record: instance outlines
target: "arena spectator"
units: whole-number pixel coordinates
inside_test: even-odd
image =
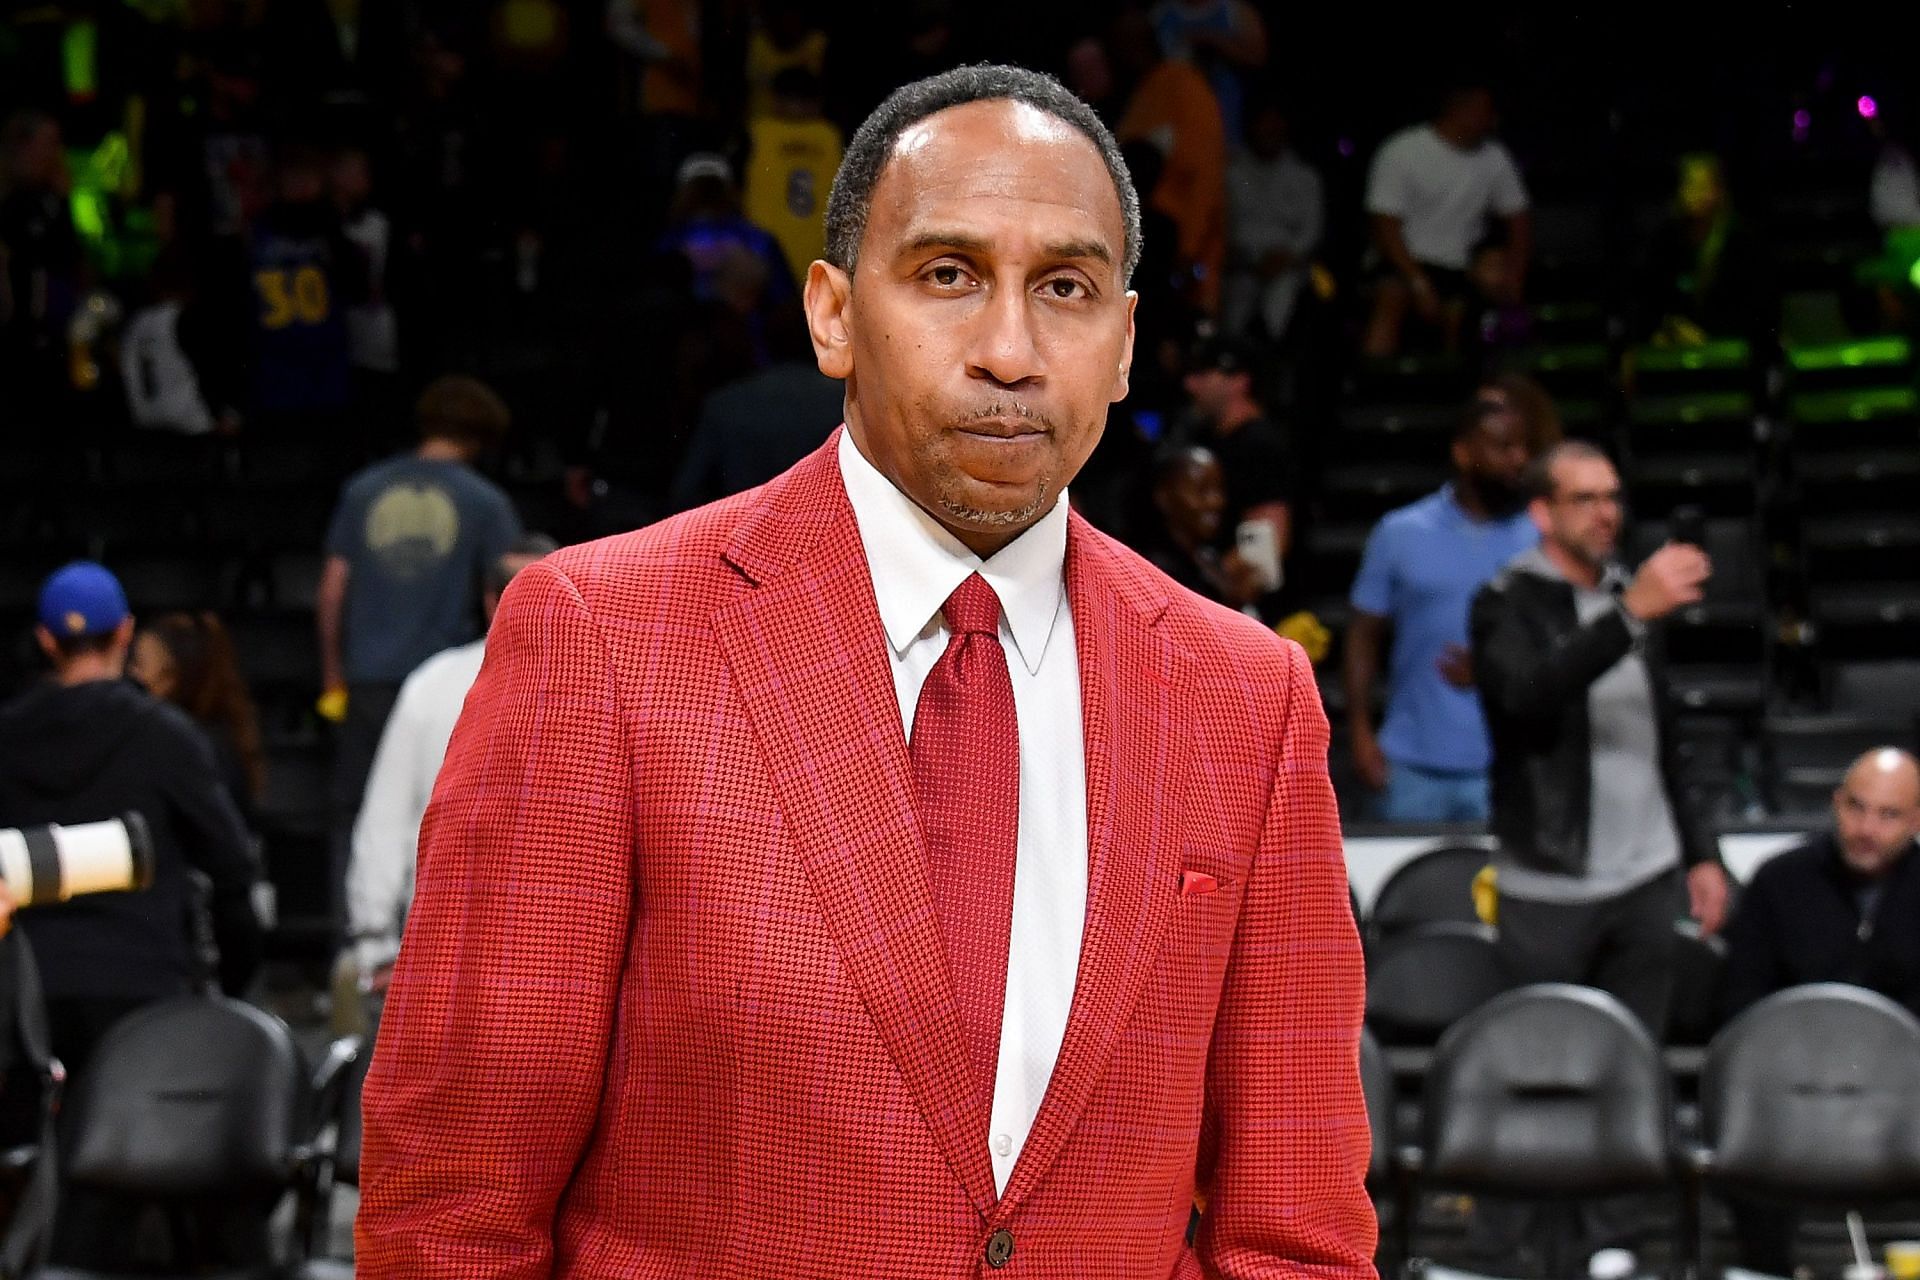
[[[706,105],[705,47],[710,33],[703,31],[701,0],[606,0],[606,27],[614,47],[623,55],[619,98],[639,124],[641,145],[640,174],[650,189],[663,190],[682,161],[703,142],[706,130],[701,118]]]
[[[1778,990],[1805,983],[1842,982],[1875,990],[1920,1015],[1920,863],[1913,855],[1920,830],[1920,767],[1909,752],[1889,748],[1866,753],[1852,765],[1833,798],[1834,828],[1762,864],[1742,893],[1727,930],[1728,950],[1724,1002],[1729,1017]],[[1779,1206],[1730,1197],[1741,1266],[1774,1276],[1794,1273],[1793,1240],[1800,1215]]]
[[[1867,753],[1854,762],[1833,797],[1833,828],[1762,864],[1746,887],[1727,932],[1728,962],[1724,999],[1729,1017],[1774,991],[1809,982],[1844,982],[1873,989],[1920,1014],[1920,873],[1912,856],[1920,829],[1920,768],[1908,751],[1890,748]]]
[[[1869,213],[1875,226],[1885,233],[1920,227],[1920,166],[1916,165],[1914,144],[1904,116],[1880,107],[1873,122],[1873,131],[1880,142],[1869,184]]]
[[[1458,419],[1451,445],[1453,479],[1435,494],[1386,515],[1369,537],[1351,594],[1353,614],[1345,639],[1344,674],[1356,767],[1362,782],[1378,794],[1375,813],[1382,820],[1406,823],[1486,820],[1489,810],[1487,773],[1491,749],[1467,651],[1469,607],[1475,593],[1518,553],[1537,544],[1539,535],[1527,512],[1523,474],[1533,455],[1529,431],[1520,415],[1500,402],[1476,396]],[[1384,723],[1376,735],[1373,720],[1374,688],[1390,631],[1391,641]]]
[[[1254,354],[1250,346],[1231,339],[1208,339],[1197,345],[1184,383],[1197,427],[1193,441],[1203,445],[1217,457],[1225,481],[1227,501],[1223,516],[1224,537],[1244,549],[1245,560],[1253,569],[1264,593],[1274,591],[1282,585],[1281,567],[1291,547],[1293,474],[1290,452],[1284,432],[1269,420],[1253,392]]]
[[[843,419],[844,385],[819,372],[804,321],[797,308],[791,308],[770,326],[768,340],[773,363],[747,377],[715,390],[704,402],[699,421],[670,491],[670,504],[679,511],[747,489],[772,479],[817,447]]]
[[[1916,291],[1915,264],[1920,261],[1920,167],[1916,167],[1914,130],[1908,113],[1880,105],[1870,124],[1879,146],[1869,184],[1869,214],[1882,239],[1879,254],[1856,267],[1855,279],[1874,290],[1886,331],[1906,331]]]
[[[329,176],[330,193],[344,237],[357,253],[341,265],[342,273],[353,275],[350,291],[355,300],[344,308],[349,357],[361,404],[386,404],[390,386],[400,369],[398,320],[390,297],[389,276],[394,260],[394,233],[390,218],[375,201],[372,164],[364,148],[345,146],[333,154]]]
[[[760,14],[748,38],[745,69],[748,126],[762,117],[781,113],[779,79],[789,72],[802,72],[817,87],[826,74],[829,40],[826,32],[810,20],[806,6],[797,0],[769,0],[759,6]],[[821,200],[824,204],[825,183],[821,187]]]
[[[1291,147],[1289,118],[1277,102],[1258,103],[1250,121],[1245,149],[1236,154],[1228,170],[1227,251],[1221,322],[1224,332],[1240,336],[1253,332],[1276,344],[1285,339],[1301,294],[1308,283],[1308,268],[1322,238],[1326,213],[1321,176]]]
[[[154,697],[179,707],[205,732],[230,797],[250,828],[257,829],[257,807],[265,787],[266,764],[257,712],[227,630],[215,612],[167,612],[141,627],[134,638],[127,674]]]
[[[282,148],[276,163],[276,199],[249,228],[247,253],[252,312],[251,337],[253,407],[266,420],[258,425],[275,433],[296,430],[318,435],[334,427],[350,399],[350,360],[345,309],[359,300],[364,281],[358,253],[343,232],[336,209],[326,197],[326,171],[320,155],[306,146],[290,145]]]
[[[639,114],[652,119],[697,117],[704,106],[701,7],[697,0],[609,0],[606,11],[607,30],[615,46],[635,59],[641,68]]]
[[[1150,15],[1155,35],[1166,58],[1190,63],[1203,72],[1218,102],[1229,142],[1239,142],[1243,129],[1245,94],[1243,78],[1266,65],[1268,42],[1264,21],[1258,9],[1248,0],[1159,0]]]
[[[1190,64],[1163,58],[1146,15],[1129,10],[1114,21],[1108,47],[1120,79],[1132,88],[1115,134],[1123,144],[1144,140],[1152,143],[1165,161],[1159,181],[1143,195],[1145,202],[1167,215],[1176,227],[1178,266],[1185,276],[1184,292],[1205,312],[1217,306],[1225,247],[1226,155],[1225,131],[1218,103],[1204,76]]]
[[[1471,613],[1472,665],[1493,744],[1492,791],[1501,954],[1514,982],[1568,982],[1606,989],[1636,1014],[1657,1039],[1664,1035],[1673,984],[1674,921],[1689,911],[1708,935],[1719,930],[1729,891],[1712,832],[1682,800],[1680,773],[1657,622],[1700,598],[1712,566],[1699,547],[1672,543],[1656,551],[1630,579],[1614,560],[1623,521],[1620,479],[1606,456],[1589,444],[1568,441],[1540,458],[1530,472],[1530,515],[1542,538],[1475,596]]]
[[[493,220],[476,216],[493,198],[484,161],[491,153],[479,99],[457,32],[449,27],[427,26],[411,35],[395,120],[394,207],[406,244],[405,262],[395,264],[413,281],[405,297],[396,297],[396,307],[407,317],[410,334],[421,350],[409,354],[435,368],[468,358],[476,340],[481,308],[484,254],[498,247]]]
[[[1208,599],[1242,610],[1263,594],[1259,575],[1237,549],[1219,547],[1228,496],[1220,460],[1205,446],[1191,445],[1164,447],[1154,460],[1152,497],[1158,521],[1141,541],[1141,553],[1178,584]]]
[[[228,396],[213,397],[223,386],[215,371],[232,365],[218,356],[219,335],[215,320],[198,304],[194,277],[181,252],[169,250],[156,262],[150,282],[155,301],[133,313],[120,337],[120,365],[130,420],[137,426],[192,435],[206,435],[221,427],[230,429],[240,420]]]
[[[1511,306],[1521,302],[1532,239],[1528,194],[1512,157],[1493,136],[1498,123],[1492,93],[1484,84],[1468,81],[1446,91],[1437,118],[1394,134],[1378,149],[1368,177],[1366,203],[1379,262],[1372,310],[1364,339],[1364,354],[1382,358],[1398,352],[1409,313],[1436,332],[1445,350],[1456,351],[1467,310],[1478,299]],[[1495,250],[1486,243],[1491,218],[1502,221],[1506,242]]]
[[[1649,242],[1645,277],[1637,296],[1650,319],[1644,335],[1663,345],[1696,345],[1714,337],[1760,338],[1775,326],[1765,249],[1733,208],[1720,159],[1707,153],[1682,157],[1673,208]]]
[[[352,850],[347,882],[348,939],[361,987],[371,993],[368,1022],[374,1027],[411,899],[418,835],[454,726],[485,655],[484,637],[441,652],[420,665],[402,685],[373,760],[363,804],[352,832]],[[507,585],[521,569],[559,548],[557,542],[543,535],[528,533],[487,569],[482,596],[483,615],[489,624]]]
[[[340,721],[332,794],[332,888],[337,900],[347,865],[350,834],[382,730],[404,679],[433,654],[466,643],[480,634],[479,596],[483,573],[520,537],[520,524],[508,495],[474,469],[477,459],[501,445],[511,421],[507,407],[490,388],[470,377],[455,375],[437,379],[420,395],[415,414],[421,438],[419,448],[364,469],[347,482],[325,538],[326,560],[316,602],[324,713]]]
[[[59,122],[50,114],[25,110],[9,118],[0,134],[0,319],[0,375],[16,408],[30,412],[51,405],[67,385],[67,325],[82,288],[82,257],[68,202],[70,184]]]
[[[95,894],[34,908],[18,917],[36,952],[46,992],[54,1052],[74,1075],[83,1075],[101,1035],[121,1016],[149,1002],[191,991],[201,976],[189,931],[192,867],[212,882],[222,985],[231,993],[244,990],[260,957],[260,935],[250,896],[258,874],[247,834],[204,735],[180,709],[145,693],[124,677],[135,626],[118,580],[100,564],[78,561],[49,576],[38,595],[36,638],[53,669],[52,679],[18,696],[0,711],[0,825],[80,824],[139,812],[152,832],[156,861],[152,887],[140,892]]]
[[[214,36],[200,83],[190,86],[192,100],[204,105],[204,119],[182,113],[180,120],[157,119],[153,123],[165,138],[169,129],[178,129],[173,146],[157,143],[157,174],[176,204],[176,217],[194,251],[200,239],[237,241],[271,199],[272,150],[261,125],[263,86],[260,48],[242,32],[226,31]]]
[[[740,194],[729,162],[716,153],[701,152],[689,157],[680,167],[670,222],[658,245],[660,253],[680,258],[691,272],[691,291],[696,303],[718,303],[751,322],[756,345],[764,339],[764,327],[772,313],[795,302],[799,293],[780,244],[769,231],[750,220],[742,211]]]
[[[1516,412],[1524,425],[1529,454],[1534,457],[1541,456],[1564,439],[1564,428],[1559,411],[1552,397],[1538,381],[1525,373],[1508,371],[1485,380],[1475,392],[1475,399]]]
[[[825,253],[825,198],[843,155],[839,130],[824,117],[819,79],[807,71],[792,67],[777,74],[770,89],[770,107],[748,122],[750,148],[744,197],[744,211],[753,224],[770,232],[779,244],[794,281],[804,281],[811,263]]]

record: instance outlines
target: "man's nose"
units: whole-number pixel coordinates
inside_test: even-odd
[[[1003,385],[1022,384],[1042,375],[1042,362],[1034,328],[1032,309],[1024,289],[995,288],[978,318],[969,361],[970,370],[976,375]]]

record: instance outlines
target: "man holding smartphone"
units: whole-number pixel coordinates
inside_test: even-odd
[[[1226,486],[1226,509],[1221,524],[1231,542],[1226,563],[1237,571],[1236,560],[1245,566],[1262,595],[1279,590],[1283,582],[1282,565],[1291,540],[1291,459],[1285,435],[1267,416],[1253,392],[1253,357],[1248,346],[1230,338],[1205,339],[1196,347],[1184,383],[1200,427],[1190,443],[1206,447],[1218,458]]]
[[[1540,546],[1517,557],[1474,601],[1470,624],[1473,666],[1493,744],[1492,795],[1499,896],[1500,947],[1515,983],[1569,982],[1606,989],[1634,1011],[1657,1039],[1663,1034],[1672,992],[1675,919],[1689,912],[1708,935],[1720,929],[1729,891],[1711,830],[1682,801],[1658,622],[1701,598],[1713,566],[1700,546],[1670,540],[1629,577],[1614,560],[1623,523],[1620,478],[1605,454],[1587,443],[1567,442],[1547,452],[1532,467],[1530,514],[1542,537]]]

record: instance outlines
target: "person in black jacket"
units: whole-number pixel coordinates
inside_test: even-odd
[[[1567,442],[1549,451],[1532,466],[1530,511],[1543,543],[1515,559],[1474,599],[1470,620],[1472,661],[1494,748],[1491,776],[1501,950],[1515,982],[1569,981],[1608,990],[1636,1013],[1656,1037],[1663,1035],[1671,996],[1675,920],[1688,909],[1709,935],[1722,924],[1729,889],[1712,834],[1682,802],[1657,621],[1700,598],[1712,566],[1700,548],[1680,543],[1662,547],[1629,579],[1613,560],[1623,523],[1619,478],[1605,455],[1587,443]]]
[[[192,991],[199,975],[192,945],[190,865],[211,880],[222,984],[230,992],[243,988],[260,958],[260,932],[250,899],[258,874],[246,831],[204,736],[183,712],[148,695],[123,677],[135,627],[118,581],[101,565],[80,561],[52,574],[40,592],[38,640],[54,667],[53,678],[0,707],[0,825],[80,824],[138,811],[148,822],[154,840],[155,874],[151,888],[138,892],[97,894],[22,911],[17,923],[32,945],[44,978],[54,1053],[78,1077],[101,1036],[117,1018],[150,1001]]]
[[[1843,982],[1876,990],[1920,1015],[1920,868],[1913,855],[1920,830],[1920,764],[1905,750],[1886,748],[1864,754],[1852,766],[1833,798],[1834,828],[1762,864],[1749,883],[1727,931],[1728,953],[1723,1002],[1729,1018],[1776,990],[1807,983]]]
[[[1810,982],[1842,982],[1873,989],[1920,1015],[1920,862],[1913,856],[1920,831],[1920,764],[1905,750],[1886,748],[1866,753],[1853,764],[1833,798],[1834,828],[1762,864],[1746,887],[1727,932],[1728,952],[1722,999],[1729,1017],[1778,990]],[[1729,1195],[1741,1266],[1769,1274],[1792,1273],[1798,1215],[1780,1206]]]

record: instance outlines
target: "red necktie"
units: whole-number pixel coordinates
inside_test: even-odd
[[[910,751],[920,818],[928,846],[932,895],[946,945],[959,1013],[984,1107],[991,1111],[1006,985],[1018,831],[1019,741],[1015,706],[1005,653],[998,639],[1000,604],[991,587],[976,573],[955,589],[942,608],[950,634],[946,649],[924,683],[915,711]]]

